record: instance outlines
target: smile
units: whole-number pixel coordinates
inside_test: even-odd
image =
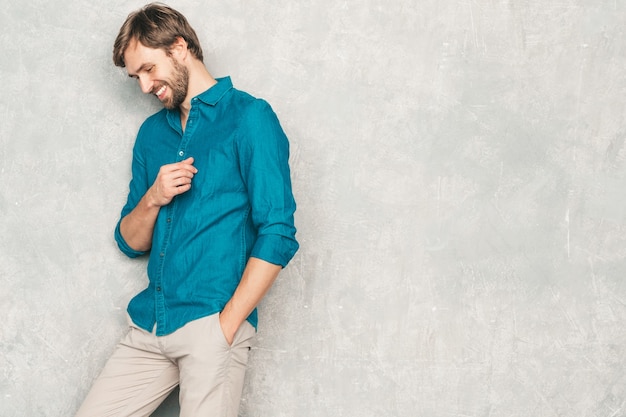
[[[162,98],[161,96],[165,93],[167,87],[164,84],[161,88],[154,93],[159,99],[163,99]]]

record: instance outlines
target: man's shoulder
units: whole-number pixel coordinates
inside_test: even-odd
[[[139,130],[139,134],[145,133],[153,129],[162,129],[164,125],[168,125],[167,118],[167,109],[164,108],[159,111],[151,115],[145,119],[141,126]]]
[[[236,107],[239,111],[239,113],[243,118],[247,115],[264,112],[272,108],[265,99],[254,96],[248,92],[233,88],[232,90],[232,96],[230,102],[231,105]]]
[[[167,115],[168,109],[164,108],[155,113],[146,118],[142,125],[163,123],[167,123]]]
[[[235,88],[231,88],[231,101],[243,106],[249,105],[259,99],[251,94],[245,91]]]
[[[149,143],[153,143],[156,139],[161,139],[165,133],[170,130],[166,128],[169,126],[167,118],[167,109],[163,109],[146,118],[139,128],[136,138],[136,145],[143,146]]]

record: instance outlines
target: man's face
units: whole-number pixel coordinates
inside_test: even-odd
[[[132,41],[124,54],[124,60],[128,74],[132,78],[137,79],[143,92],[147,94],[155,94],[167,109],[175,109],[183,103],[187,95],[189,80],[189,73],[188,69],[161,49],[156,49],[144,46],[139,41]]]

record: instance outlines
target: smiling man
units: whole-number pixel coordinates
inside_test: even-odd
[[[136,80],[144,93],[155,95],[165,108],[147,119],[140,128],[133,151],[132,172],[129,194],[115,231],[115,239],[121,251],[130,257],[148,256],[148,287],[131,300],[128,307],[129,331],[119,344],[81,406],[77,416],[149,416],[176,386],[180,385],[181,417],[236,417],[249,353],[257,322],[256,307],[298,248],[294,224],[295,202],[291,190],[288,141],[271,107],[264,101],[234,88],[229,77],[214,80],[203,63],[203,54],[195,32],[180,13],[164,5],[151,4],[128,16],[114,44],[114,62]]]

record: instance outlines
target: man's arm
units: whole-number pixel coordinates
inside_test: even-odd
[[[253,311],[271,287],[283,266],[273,264],[257,258],[251,257],[248,262],[245,269],[240,282],[235,292],[224,308],[220,315],[220,323],[225,337],[229,345],[233,342],[234,336],[240,326]]]
[[[236,291],[225,306],[220,316],[220,323],[227,342],[232,345],[235,333],[269,290],[281,270],[290,260],[298,249],[298,244],[295,239],[294,214],[296,205],[292,194],[289,165],[289,143],[275,114],[267,102],[257,99],[248,109],[241,121],[239,131],[238,154],[242,178],[247,188],[251,207],[251,218],[258,232],[251,254]]]
[[[137,251],[148,251],[151,247],[154,227],[160,208],[170,203],[175,196],[188,191],[191,187],[191,181],[197,170],[193,165],[193,157],[180,162],[162,166],[153,185],[148,190],[133,210],[120,221],[120,232],[129,247]]]

